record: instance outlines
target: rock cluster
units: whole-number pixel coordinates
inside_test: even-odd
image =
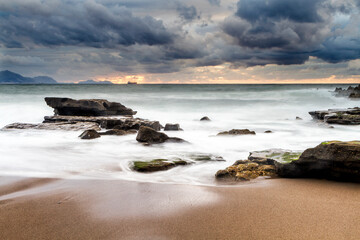
[[[338,88],[335,89],[336,96],[343,97],[356,98],[360,98],[360,85],[359,85],[355,87],[350,86],[346,89]]]
[[[308,113],[315,119],[321,120],[325,122],[325,123],[334,124],[352,125],[356,125],[360,124],[360,108],[356,107],[355,108],[341,109],[330,109],[326,111],[313,111]]]
[[[110,102],[104,99],[86,99],[76,100],[69,98],[46,97],[45,100],[48,106],[54,108],[55,115],[80,116],[98,116],[121,115],[135,115],[136,111],[131,110],[133,109],[128,108],[121,104],[116,102]]]

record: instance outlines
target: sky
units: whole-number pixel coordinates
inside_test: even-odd
[[[140,83],[360,83],[360,0],[184,0],[178,1],[162,0],[25,0],[0,0],[0,70],[10,70],[29,77],[44,75],[50,76],[60,82],[76,82],[90,79],[98,81],[108,80],[117,83],[126,83],[131,80]]]

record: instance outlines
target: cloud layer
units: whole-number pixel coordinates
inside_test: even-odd
[[[109,0],[95,1],[55,0],[51,1],[31,0],[24,1],[18,0],[9,1],[0,0],[0,59],[1,67],[20,72],[24,71],[28,74],[45,73],[61,76],[65,74],[87,79],[110,72],[116,72],[126,74],[149,74],[178,72],[179,79],[187,79],[189,72],[196,73],[199,69],[217,66],[226,66],[229,72],[235,69],[243,69],[247,67],[274,65],[296,65],[319,59],[326,64],[347,63],[360,58],[360,16],[359,12],[360,2],[356,0],[241,0],[175,1],[155,0],[150,3],[144,0],[122,1]],[[351,75],[359,75],[356,69],[352,68]],[[63,76],[71,80],[75,77]],[[343,66],[344,72],[347,67]]]

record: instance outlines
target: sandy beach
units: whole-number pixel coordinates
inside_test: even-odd
[[[282,179],[272,179],[234,186],[221,186],[213,187],[167,184],[158,184],[112,180],[71,180],[49,179],[32,179],[8,177],[0,177],[0,227],[1,239],[358,239],[360,235],[360,186],[356,184],[316,180]]]

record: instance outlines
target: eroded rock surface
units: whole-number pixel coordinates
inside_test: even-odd
[[[54,108],[54,112],[58,115],[83,116],[97,116],[120,115],[135,115],[136,111],[131,110],[133,109],[128,108],[121,104],[116,102],[110,102],[104,99],[85,99],[77,100],[69,98],[47,97],[46,96],[45,100],[48,106]]]
[[[356,125],[360,124],[360,108],[356,107],[355,108],[341,109],[330,109],[326,111],[313,111],[308,113],[315,119],[321,120],[325,122],[326,123],[333,124],[352,125]]]

